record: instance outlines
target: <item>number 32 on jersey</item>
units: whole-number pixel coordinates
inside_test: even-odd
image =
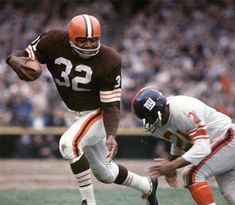
[[[85,72],[85,76],[83,77],[77,76],[71,79],[71,81],[70,83],[69,75],[71,71],[73,66],[70,60],[67,59],[62,57],[58,57],[60,58],[55,59],[55,64],[60,65],[65,65],[65,70],[61,72],[61,76],[62,80],[55,78],[55,81],[58,85],[68,87],[72,86],[72,89],[75,91],[89,91],[92,89],[87,89],[81,88],[77,85],[82,84],[88,84],[90,81],[91,83],[92,75],[92,69],[88,66],[82,64],[78,65],[75,67],[75,71],[80,72]],[[119,74],[116,78],[117,84],[113,87],[117,88],[119,87],[121,82],[121,78]]]

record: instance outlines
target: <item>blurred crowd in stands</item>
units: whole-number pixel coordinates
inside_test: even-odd
[[[52,28],[67,29],[68,21],[77,14],[88,13],[97,17],[102,23],[102,36],[101,41],[119,51],[123,59],[122,103],[120,127],[134,128],[142,125],[131,113],[131,100],[136,91],[145,86],[154,86],[161,90],[167,95],[183,94],[193,96],[198,98],[235,119],[235,6],[235,2],[230,0],[140,0],[136,1],[114,0],[85,0],[69,1],[43,0],[33,1],[15,0],[11,1],[1,0],[0,11],[0,126],[18,126],[33,127],[39,129],[49,126],[65,126],[71,123],[72,118],[61,101],[55,89],[52,78],[45,68],[39,80],[27,83],[18,79],[15,73],[11,71],[5,62],[5,57],[14,50],[26,48],[29,42],[33,41],[39,34]]]

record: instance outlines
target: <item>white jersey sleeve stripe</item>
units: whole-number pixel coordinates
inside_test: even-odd
[[[114,102],[122,100],[119,98],[121,97],[117,97],[115,98],[105,99],[101,99],[101,102],[107,103],[108,102]]]
[[[121,99],[121,89],[115,89],[111,91],[100,91],[100,96],[101,102],[111,102],[120,101]]]
[[[208,130],[206,129],[201,129],[197,130],[197,131],[192,133],[191,135],[190,133],[190,138],[193,139],[198,136],[208,136]]]
[[[35,59],[35,54],[34,53],[31,45],[29,45],[26,49],[27,53],[28,53],[30,58]]]
[[[120,98],[121,97],[121,93],[115,93],[113,94],[107,95],[103,96],[105,95],[101,95],[99,96],[103,99],[107,99],[115,97],[119,97]]]
[[[100,96],[104,96],[117,95],[122,93],[119,91],[113,91],[115,92],[105,93],[101,93],[100,91]]]
[[[119,88],[120,89],[116,89],[109,91],[100,91],[100,95],[109,95],[115,93],[121,93],[121,89]]]

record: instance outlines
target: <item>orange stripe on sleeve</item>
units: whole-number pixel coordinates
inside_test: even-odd
[[[197,131],[192,133],[192,134],[189,135],[192,140],[194,137],[200,136],[204,136],[202,135],[207,136],[208,134],[208,130],[206,129],[201,129],[197,130]]]

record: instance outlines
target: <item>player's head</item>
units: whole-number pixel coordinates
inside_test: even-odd
[[[148,123],[153,124],[157,122],[160,123],[162,118],[163,113],[165,112],[166,104],[167,104],[166,97],[163,96],[161,92],[160,93],[157,89],[150,87],[145,87],[138,92],[132,100],[132,110],[135,115],[140,119],[145,119]]]
[[[100,42],[101,26],[99,20],[93,16],[85,14],[84,14],[73,17],[70,21],[68,31],[70,42],[71,47],[82,57],[85,58],[89,58],[96,55],[99,51],[100,46]]]

